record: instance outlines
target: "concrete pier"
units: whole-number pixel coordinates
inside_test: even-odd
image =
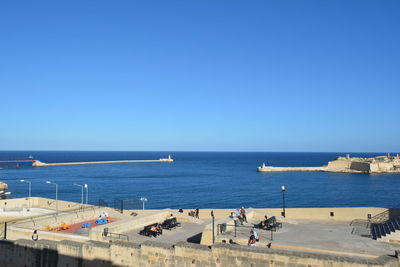
[[[45,163],[38,160],[37,160],[31,165],[34,167],[41,167],[62,166],[83,165],[101,164],[105,164],[126,163],[150,163],[155,162],[153,163],[160,162],[172,162],[174,161],[170,156],[167,158],[162,158],[158,160],[126,160],[106,161],[102,161],[82,162],[76,162],[56,163]]]
[[[323,171],[327,171],[327,167],[326,166],[316,167],[279,167],[266,166],[262,166],[257,168],[257,170],[260,172],[308,172]]]

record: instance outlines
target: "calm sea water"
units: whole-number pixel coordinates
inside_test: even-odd
[[[72,184],[89,184],[89,202],[96,205],[100,198],[111,202],[116,198],[132,198],[145,197],[149,200],[145,206],[149,208],[216,208],[255,207],[282,207],[282,193],[280,189],[282,185],[286,186],[286,203],[288,207],[370,206],[389,207],[400,207],[400,174],[383,174],[377,175],[312,172],[284,173],[258,173],[255,168],[263,162],[275,166],[321,166],[340,155],[344,156],[347,153],[297,153],[185,152],[170,152],[176,162],[172,163],[145,163],[69,166],[33,168],[26,164],[17,170],[14,165],[0,164],[0,181],[8,182],[12,197],[24,197],[28,195],[28,184],[18,181],[23,178],[32,181],[32,196],[55,198],[55,186],[44,183],[47,179],[59,184],[59,199],[80,202],[81,198],[81,189]],[[43,162],[60,162],[135,159],[157,159],[169,156],[167,152],[87,152],[1,151],[0,159],[26,157],[30,155]],[[373,156],[382,154],[351,153],[352,156]]]

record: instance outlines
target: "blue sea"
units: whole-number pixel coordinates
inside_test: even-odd
[[[28,184],[18,181],[24,179],[32,181],[32,196],[55,198],[55,186],[44,183],[47,179],[59,185],[59,199],[77,202],[81,202],[81,189],[73,184],[89,184],[89,202],[96,205],[100,199],[112,202],[116,199],[147,197],[146,208],[213,208],[264,207],[277,208],[282,206],[282,197],[281,186],[285,184],[286,190],[285,195],[287,207],[330,207],[355,206],[400,207],[400,174],[381,174],[377,175],[313,172],[257,173],[256,168],[264,162],[273,166],[321,166],[339,156],[345,156],[346,152],[342,153],[314,153],[214,152],[95,152],[61,151],[0,151],[0,159],[15,158],[26,158],[31,155],[42,162],[67,162],[136,159],[155,159],[164,158],[171,154],[175,161],[171,163],[135,163],[96,165],[68,166],[33,168],[28,162],[17,169],[13,164],[0,164],[0,180],[8,184],[13,198],[26,197],[28,193]],[[359,153],[349,153],[353,156],[371,157],[383,154]]]

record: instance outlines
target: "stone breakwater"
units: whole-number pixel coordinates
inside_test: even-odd
[[[37,160],[31,165],[34,167],[43,167],[60,166],[64,166],[83,165],[102,164],[106,164],[127,163],[142,163],[163,162],[173,162],[174,160],[170,157],[166,158],[162,158],[158,160],[127,160],[107,161],[102,161],[82,162],[76,162],[56,163],[45,163]]]
[[[372,158],[363,158],[355,157],[351,158],[349,154],[345,157],[339,157],[335,160],[329,161],[327,165],[318,167],[278,167],[268,166],[265,164],[257,168],[257,171],[262,172],[307,172],[305,171],[313,172],[317,171],[334,172],[359,173],[400,173],[400,155],[392,156],[388,155],[386,156],[380,156]]]

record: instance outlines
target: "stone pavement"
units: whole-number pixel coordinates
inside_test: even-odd
[[[394,251],[400,249],[400,245],[376,241],[372,239],[351,234],[353,228],[349,222],[327,221],[319,221],[297,220],[295,224],[284,223],[282,228],[273,233],[273,239],[271,242],[271,231],[256,229],[261,238],[257,246],[266,246],[270,241],[273,247],[282,249],[304,251],[310,251],[320,253],[328,253],[345,255],[350,256],[362,256],[371,258],[382,255],[394,254]],[[237,236],[235,239],[233,230],[223,235],[219,235],[215,238],[220,242],[224,239],[228,242],[230,238],[240,244],[247,245],[247,241],[250,235],[251,226],[259,222],[254,221],[243,225],[248,227],[237,227]]]
[[[132,231],[122,233],[128,235],[130,242],[141,243],[146,241],[151,240],[163,243],[175,244],[181,241],[185,241],[193,243],[200,243],[201,235],[206,225],[210,223],[210,220],[204,220],[204,223],[200,224],[191,223],[187,222],[181,222],[181,227],[177,227],[173,229],[169,230],[163,230],[163,234],[156,237],[150,237],[139,235],[139,232],[144,228],[139,228]]]

